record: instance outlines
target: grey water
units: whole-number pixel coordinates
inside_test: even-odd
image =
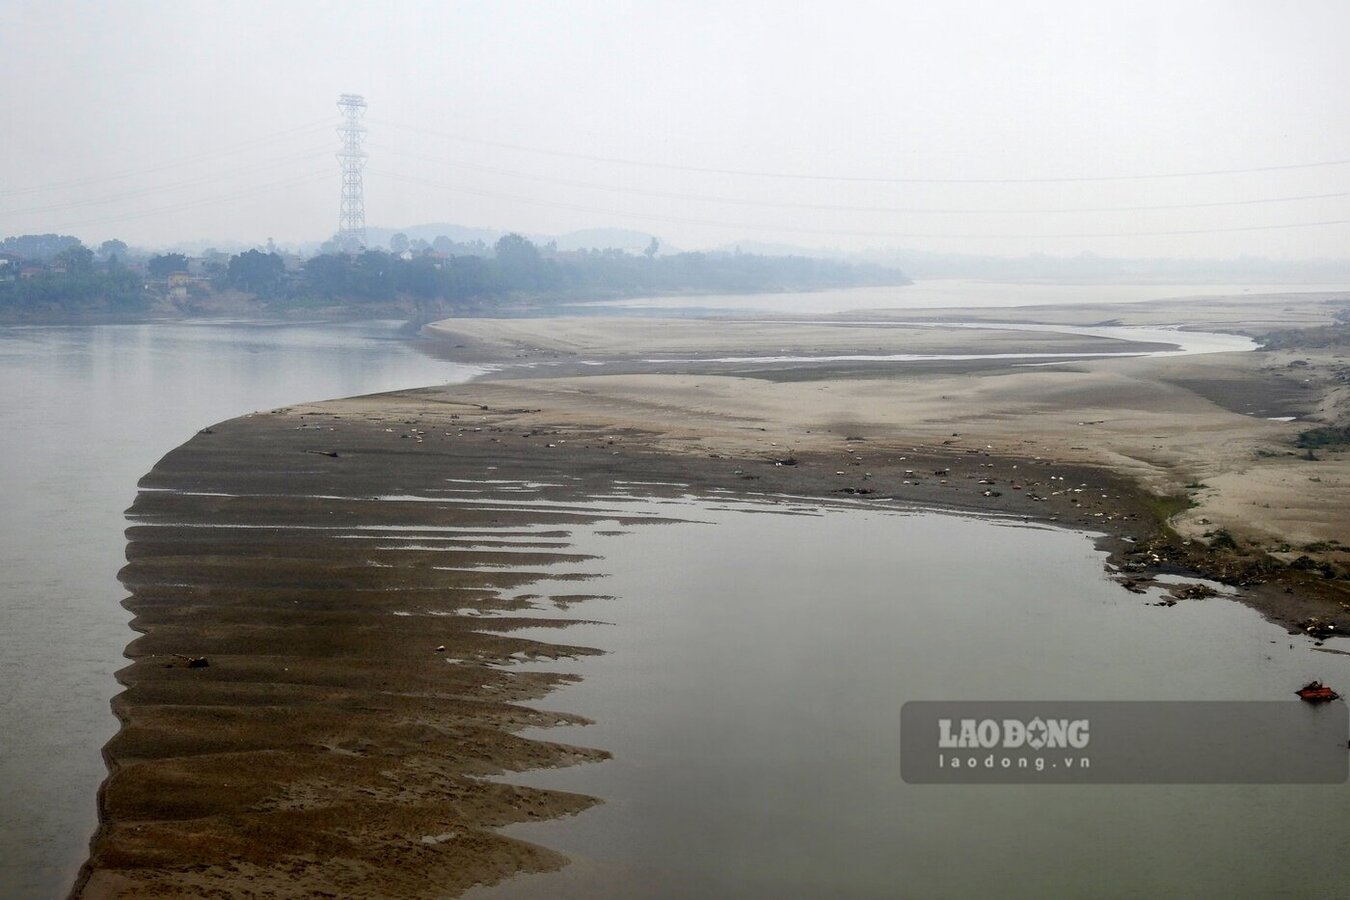
[[[426,357],[400,338],[396,322],[308,325],[191,322],[124,325],[0,328],[0,487],[6,507],[0,526],[0,684],[0,897],[57,898],[69,890],[96,824],[96,791],[106,773],[100,750],[117,728],[109,706],[125,646],[133,638],[116,575],[125,561],[124,512],[134,498],[137,482],[163,455],[215,421],[291,403],[463,380],[480,371]]]
[[[481,371],[423,356],[402,340],[395,323],[301,325],[191,322],[126,325],[0,328],[0,459],[0,482],[7,509],[0,521],[0,673],[5,688],[0,713],[0,896],[20,898],[60,897],[71,883],[95,826],[96,789],[106,773],[99,749],[117,729],[108,705],[131,633],[116,574],[124,562],[124,510],[134,498],[137,480],[164,454],[207,425],[239,414],[305,401],[464,380]],[[857,306],[855,292],[824,292],[818,296],[775,295],[752,302],[777,311],[792,297],[790,312],[807,314]],[[978,296],[965,291],[959,305],[1018,305],[1034,296],[1017,286],[980,286]],[[1011,577],[1036,582],[1040,570],[1033,568]],[[954,658],[965,655],[961,643],[952,643]]]
[[[581,621],[565,630],[529,629],[513,635],[602,648],[606,655],[522,666],[582,675],[536,705],[590,717],[595,724],[526,730],[524,736],[610,750],[614,759],[596,764],[512,774],[506,781],[597,796],[605,802],[572,818],[507,827],[504,833],[561,851],[573,861],[559,873],[523,876],[466,894],[470,898],[719,897],[1344,897],[1350,847],[1350,786],[1338,785],[908,785],[900,777],[899,710],[909,700],[1295,700],[1292,692],[1312,677],[1350,686],[1350,655],[1326,653],[1231,600],[1219,598],[1160,607],[1109,580],[1091,534],[992,519],[795,502],[796,515],[764,515],[783,506],[704,497],[645,505],[646,512],[691,520],[612,532],[604,522],[572,535],[575,550],[602,557],[605,574],[586,589],[610,597],[573,606],[565,614]]]

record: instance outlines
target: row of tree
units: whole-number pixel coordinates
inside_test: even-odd
[[[97,254],[77,242],[61,244],[40,271],[0,281],[0,308],[70,310],[99,307],[114,311],[143,309],[165,293],[164,285],[174,274],[193,272],[193,288],[200,294],[231,290],[252,296],[274,308],[321,305],[387,308],[391,311],[485,309],[516,300],[538,302],[662,293],[755,292],[908,283],[903,274],[891,268],[801,257],[781,257],[734,253],[684,253],[658,256],[656,241],[641,256],[616,250],[561,253],[551,246],[543,248],[513,233],[499,239],[486,255],[445,255],[430,249],[394,253],[371,249],[357,254],[325,253],[290,268],[278,253],[253,250],[197,266],[184,254],[166,253],[126,266],[114,246],[103,246]],[[50,250],[54,242],[43,240],[40,249]]]
[[[289,278],[274,266],[264,291],[332,301],[385,302],[401,300],[450,306],[491,304],[514,298],[549,301],[665,293],[756,292],[909,283],[903,273],[891,268],[800,257],[775,257],[733,253],[687,253],[659,256],[654,245],[641,255],[615,251],[583,251],[563,253],[541,248],[522,236],[513,234],[498,239],[490,256],[442,256],[433,252],[395,254],[371,249],[355,255],[330,254],[309,259],[295,278]],[[249,272],[261,267],[260,259],[249,264]]]
[[[102,247],[99,256],[76,240],[40,240],[38,244],[47,262],[36,271],[23,278],[20,267],[9,261],[0,280],[0,310],[81,312],[96,309],[117,313],[134,313],[148,308],[149,300],[142,275],[126,266],[116,252],[117,248]],[[120,249],[125,251],[125,245],[119,241]],[[56,236],[36,236],[43,239]]]

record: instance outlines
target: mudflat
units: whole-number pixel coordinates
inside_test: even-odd
[[[586,578],[551,570],[559,561],[603,568],[568,545],[568,526],[597,516],[582,500],[625,480],[649,492],[723,490],[850,498],[1006,514],[1102,531],[1122,582],[1138,583],[1161,571],[1190,570],[1245,586],[1237,596],[1293,630],[1311,618],[1346,629],[1345,545],[1350,542],[1350,456],[1335,444],[1308,455],[1294,443],[1309,427],[1345,424],[1349,388],[1337,346],[1172,357],[1084,358],[1028,367],[1007,359],[821,366],[802,378],[797,362],[699,363],[699,356],[777,357],[805,353],[913,353],[1100,352],[1102,339],[1001,329],[902,329],[830,324],[659,323],[593,319],[510,322],[459,319],[431,330],[442,351],[503,367],[480,382],[285,408],[213,426],[164,458],[146,478],[132,511],[125,582],[137,632],[114,707],[123,728],[105,750],[111,772],[101,795],[101,824],[77,896],[307,895],[437,897],[567,862],[555,852],[497,834],[500,825],[584,811],[594,798],[485,781],[481,775],[603,758],[606,750],[517,738],[519,729],[576,719],[547,709],[547,694],[564,676],[511,670],[512,660],[584,655],[604,649],[512,637],[515,628],[567,624],[548,610],[586,600]],[[1327,326],[1337,303],[1259,297],[1234,304],[1110,307],[1140,324]],[[692,361],[675,373],[644,369],[655,345]],[[511,485],[528,481],[549,505],[513,506]],[[1098,310],[1054,309],[1067,323],[1099,322]]]

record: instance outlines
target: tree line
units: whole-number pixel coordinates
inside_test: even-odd
[[[127,263],[122,241],[105,242],[97,255],[74,239],[41,236],[24,247],[41,247],[46,257],[38,271],[0,273],[0,308],[103,309],[114,313],[144,310],[167,296],[163,285],[176,274],[183,274],[197,296],[224,291],[240,292],[271,308],[346,307],[417,313],[471,311],[481,312],[512,303],[548,304],[562,301],[668,293],[741,293],[909,283],[896,268],[802,257],[765,256],[733,252],[660,254],[657,240],[641,255],[616,250],[559,252],[550,245],[542,247],[515,233],[500,238],[485,254],[446,255],[428,246],[396,253],[371,248],[355,254],[325,253],[302,261],[257,249],[195,261],[178,252],[161,254]]]
[[[300,272],[290,276],[262,254],[242,265],[261,295],[291,296],[298,300],[376,304],[402,301],[420,305],[480,308],[517,300],[550,303],[572,300],[668,293],[758,292],[909,283],[898,269],[802,257],[776,257],[734,253],[682,253],[660,256],[653,246],[641,255],[615,250],[561,252],[537,245],[520,235],[508,234],[497,241],[489,256],[395,253],[372,249],[354,255],[326,254],[307,259]]]
[[[0,244],[5,264],[0,270],[0,311],[35,311],[84,312],[93,309],[118,314],[142,312],[151,304],[142,275],[126,265],[117,251],[125,252],[126,245],[119,241],[104,242],[98,256],[76,239],[41,234],[33,241],[8,239]],[[19,247],[34,255],[26,258],[15,251]]]

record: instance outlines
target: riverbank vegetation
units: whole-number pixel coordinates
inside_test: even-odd
[[[0,256],[0,317],[106,315],[312,314],[320,311],[351,314],[419,317],[544,308],[574,301],[675,293],[734,293],[795,291],[843,287],[909,284],[904,274],[895,268],[794,256],[765,256],[735,252],[661,254],[656,240],[640,255],[619,250],[559,251],[514,234],[503,237],[485,254],[449,255],[429,247],[399,252],[369,249],[356,254],[327,253],[305,259],[257,249],[234,255],[208,253],[197,259],[174,253],[129,258],[121,241],[106,241],[97,254],[70,237],[47,235],[8,239]]]

